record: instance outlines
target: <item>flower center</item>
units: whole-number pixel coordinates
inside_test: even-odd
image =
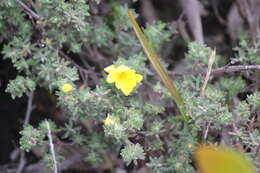
[[[122,72],[119,74],[119,78],[122,79],[126,79],[127,77],[127,72]]]

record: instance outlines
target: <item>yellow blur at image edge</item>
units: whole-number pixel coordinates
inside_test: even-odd
[[[256,173],[253,165],[246,157],[243,153],[236,151],[233,149],[225,146],[221,146],[209,145],[201,144],[203,145],[198,146],[194,154],[194,157],[196,165],[199,171],[199,173]]]

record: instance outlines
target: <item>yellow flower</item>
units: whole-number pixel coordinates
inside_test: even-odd
[[[187,147],[191,149],[192,147],[193,149],[193,145],[191,144],[187,144]]]
[[[119,89],[124,93],[124,95],[128,96],[136,86],[137,84],[143,80],[143,79],[142,75],[138,74],[136,74],[136,71],[124,65],[120,65],[119,67],[115,67],[114,65],[110,65],[103,70],[108,73],[107,80],[108,83],[115,83],[115,86]]]
[[[228,147],[221,146],[205,145],[201,145],[194,154],[195,160],[200,173],[255,173],[254,168],[252,164],[243,154]]]
[[[114,124],[114,122],[110,116],[109,116],[103,121],[104,125],[110,125]]]
[[[72,85],[68,84],[64,84],[61,88],[60,90],[66,93],[70,92],[73,88],[72,89]]]

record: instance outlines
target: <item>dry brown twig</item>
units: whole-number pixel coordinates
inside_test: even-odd
[[[211,71],[211,75],[214,75],[222,73],[228,73],[242,71],[246,71],[251,70],[260,71],[260,65],[233,65],[229,66],[226,66],[218,68],[216,68]],[[170,75],[175,76],[180,76],[191,75],[206,74],[207,72],[207,70],[203,71],[201,71],[189,72],[190,71],[180,73],[176,72],[168,72]]]
[[[216,49],[215,48],[212,52],[211,50],[211,55],[210,55],[208,63],[208,68],[205,78],[203,85],[201,88],[200,92],[200,96],[203,97],[204,97],[205,93],[205,91],[210,75],[212,70],[212,66],[215,60],[216,53]]]

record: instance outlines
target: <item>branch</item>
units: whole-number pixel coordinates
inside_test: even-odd
[[[24,126],[28,124],[29,124],[29,120],[30,120],[31,113],[33,109],[34,108],[32,104],[34,93],[34,91],[31,91],[28,96],[28,100],[26,113],[24,122]]]
[[[90,78],[96,83],[98,83],[98,78],[93,69],[92,67],[90,70],[88,70],[86,69],[77,64],[77,63],[68,56],[61,50],[59,50],[59,54],[69,61],[78,68],[79,71],[83,81],[86,86],[88,75],[89,75]],[[85,75],[82,74],[84,73]],[[93,74],[91,75],[88,74]]]
[[[211,72],[211,75],[215,75],[221,73],[228,73],[240,71],[246,71],[251,70],[260,71],[260,65],[233,65],[231,66],[227,66],[213,69]],[[188,72],[179,73],[177,72],[169,72],[170,75],[174,75],[178,76],[189,75],[206,74],[207,72],[207,70],[203,70],[205,71]]]
[[[16,1],[23,9],[27,14],[33,18],[35,18],[37,20],[42,20],[43,18],[44,17],[40,16],[32,10],[25,4],[19,0],[16,0]]]
[[[234,65],[232,66],[217,68],[213,70],[212,69],[212,73],[216,74],[219,73],[228,73],[232,72],[241,71],[253,70],[260,71],[260,65]]]
[[[79,65],[68,56],[61,50],[59,50],[59,54],[65,58],[78,68],[81,72],[82,71],[86,73],[90,73],[90,71],[84,68]]]
[[[76,168],[78,164],[82,162],[83,158],[90,152],[88,152],[85,150],[81,149],[81,150],[71,154],[71,155],[65,158],[60,164],[59,171],[67,170],[74,167],[74,170],[76,165]],[[45,167],[45,163],[44,165],[43,161],[39,161],[38,163],[34,163],[28,166],[25,170],[26,173],[46,173],[46,172],[50,173],[50,170],[48,169],[44,169]],[[11,170],[10,173],[12,173]],[[87,168],[87,165],[86,166]]]
[[[29,124],[29,120],[30,120],[31,113],[33,109],[32,100],[33,102],[34,91],[31,91],[28,95],[27,109],[26,111],[25,118],[23,126],[25,126]],[[21,173],[23,170],[26,163],[25,152],[21,150],[20,151],[20,158],[19,165],[17,169],[16,173]]]
[[[57,164],[57,162],[55,154],[54,146],[52,137],[51,132],[50,126],[48,121],[46,119],[46,124],[48,131],[48,135],[50,148],[52,156],[53,165],[54,173],[58,173]]]
[[[181,0],[181,3],[184,9],[185,14],[188,20],[188,23],[193,37],[197,42],[204,43],[203,32],[201,19],[200,12],[200,6],[199,1],[195,0]]]

